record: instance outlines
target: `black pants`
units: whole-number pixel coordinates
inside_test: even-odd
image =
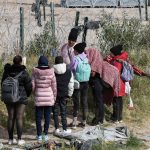
[[[104,117],[104,107],[103,96],[102,91],[103,93],[103,85],[101,79],[98,77],[93,77],[95,78],[91,78],[90,81],[92,89],[93,95],[94,100],[96,109],[95,110],[95,120],[98,124],[98,122],[103,123]]]
[[[66,130],[67,129],[67,125],[66,112],[66,99],[63,97],[59,97],[61,98],[57,98],[57,99],[54,106],[53,110],[53,114],[55,127],[57,130],[59,127],[59,118],[58,120],[59,112],[59,107],[60,109],[61,119],[63,130]]]
[[[82,115],[82,119],[85,120],[87,119],[88,109],[87,95],[88,93],[88,82],[80,82],[80,89],[75,89],[73,95],[73,106],[74,104],[73,109],[73,117],[77,117],[79,110],[81,104]]]
[[[19,140],[20,139],[21,139],[23,127],[23,117],[25,109],[25,105],[24,104],[20,104],[14,103],[16,104],[8,104],[6,105],[8,114],[7,129],[8,129],[9,139],[13,140],[11,139],[13,139],[14,125],[16,121],[17,134]]]
[[[112,120],[114,121],[118,121],[122,120],[123,105],[123,101],[122,97],[114,97],[113,102],[113,109]]]
[[[51,117],[52,107],[53,106],[36,106],[35,109],[36,124],[37,131],[37,135],[40,136],[42,135],[42,127],[41,123],[43,116],[43,111],[44,113],[44,121],[45,119],[44,126],[44,131],[43,131],[46,136],[48,133],[49,126]]]

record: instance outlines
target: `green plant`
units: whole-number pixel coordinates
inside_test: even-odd
[[[141,20],[135,18],[127,19],[125,16],[121,19],[115,19],[109,14],[103,14],[101,20],[101,27],[97,35],[99,39],[99,45],[102,50],[103,54],[107,54],[110,48],[115,45],[119,44],[123,44],[126,50],[132,50],[141,51],[141,49],[148,49],[150,45],[150,32],[149,27],[150,29],[150,25],[149,23],[145,24],[142,23]]]
[[[127,149],[131,148],[129,149],[134,149],[138,150],[145,147],[144,142],[143,144],[142,140],[139,139],[131,134],[130,138],[127,140],[126,147]]]
[[[47,22],[44,27],[44,29],[42,33],[38,35],[39,34],[35,34],[35,36],[34,40],[29,42],[26,46],[24,53],[27,55],[27,54],[30,55],[32,54],[37,55],[45,54],[50,55],[52,52],[53,54],[53,49],[57,49],[58,45],[58,43],[56,37],[53,36],[52,31],[52,27],[50,22]]]

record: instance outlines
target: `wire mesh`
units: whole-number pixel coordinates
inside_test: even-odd
[[[79,26],[84,24],[84,17],[88,17],[89,22],[96,21],[101,21],[103,16],[108,13],[111,20],[121,20],[125,16],[127,19],[136,18],[140,19],[139,8],[134,6],[139,6],[138,0],[132,0],[134,1],[126,0],[120,0],[118,3],[118,0],[80,0],[56,0],[52,2],[54,2],[55,6],[54,9],[55,17],[55,34],[57,39],[59,43],[59,47],[56,48],[60,49],[61,45],[67,42],[69,32],[71,28],[75,26],[75,20],[76,12],[79,11],[80,13],[79,22]],[[43,11],[42,4],[40,8],[41,12],[41,28],[37,24],[37,19],[35,19],[35,13],[31,11],[32,3],[36,2],[33,0],[29,1],[29,0],[24,1],[22,0],[0,0],[0,52],[6,52],[11,53],[19,48],[20,34],[20,20],[19,11],[20,7],[24,7],[24,35],[25,45],[30,41],[34,40],[35,35],[39,34],[42,32],[47,21],[51,21],[51,15],[50,5],[49,5],[52,1],[48,1],[46,7],[46,21],[44,21]],[[101,25],[99,30],[95,29],[88,29],[86,39],[87,45],[96,47],[100,49],[99,40],[97,36],[101,29]],[[144,1],[141,0],[141,15],[142,19],[141,21],[145,19],[145,8]],[[78,38],[78,42],[82,42],[82,31]],[[73,4],[73,9],[72,7]]]

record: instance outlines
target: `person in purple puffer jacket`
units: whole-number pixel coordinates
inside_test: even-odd
[[[52,106],[53,108],[56,99],[57,91],[56,80],[54,70],[53,68],[49,68],[48,63],[48,59],[44,56],[40,56],[38,63],[38,67],[33,68],[32,79],[32,83],[35,99],[35,116],[36,120],[37,136],[38,142],[42,142],[42,128],[41,124],[43,113],[44,111],[44,117],[45,121],[44,126],[44,140],[47,141],[48,141],[48,132],[50,121],[50,117],[52,110]]]

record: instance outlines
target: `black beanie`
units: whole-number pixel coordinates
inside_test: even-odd
[[[85,46],[86,48],[86,43],[84,41],[83,43],[79,43],[74,46],[74,50],[78,52],[80,55],[83,51],[84,53]]]
[[[123,45],[119,45],[112,47],[110,50],[115,56],[120,55],[122,50],[123,50]]]
[[[63,62],[63,57],[61,56],[57,56],[55,59],[55,64],[62,64]]]
[[[68,39],[68,40],[72,41],[76,41],[78,36],[78,29],[74,28],[72,28],[69,34]]]
[[[48,59],[44,56],[40,56],[38,63],[39,68],[40,67],[44,66],[48,66]]]

